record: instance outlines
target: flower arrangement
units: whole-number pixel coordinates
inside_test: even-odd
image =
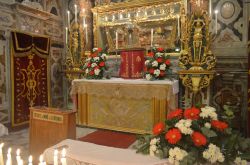
[[[103,78],[103,74],[106,69],[106,65],[105,63],[107,55],[102,49],[103,48],[93,48],[93,53],[87,58],[85,63],[83,67],[84,71],[85,69],[85,74],[87,79],[101,79]]]
[[[153,135],[147,135],[143,136],[139,139],[139,143],[137,147],[137,152],[140,153],[148,154],[162,158],[168,158],[168,161],[173,164],[191,164],[189,165],[206,163],[209,164],[237,164],[242,165],[247,164],[247,160],[250,160],[250,140],[241,136],[239,132],[232,130],[227,122],[223,121],[214,107],[206,106],[201,108],[192,107],[185,110],[177,109],[171,112],[167,115],[165,123],[161,122],[155,125],[153,129]]]
[[[151,52],[148,53],[148,56],[146,56],[145,65],[145,77],[147,80],[151,80],[164,79],[168,72],[170,72],[170,70],[169,68],[171,64],[170,62],[169,55],[167,55],[165,54],[165,50],[162,48],[153,48]]]

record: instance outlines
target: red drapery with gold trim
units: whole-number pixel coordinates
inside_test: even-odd
[[[12,126],[16,126],[28,123],[29,119],[29,107],[34,106],[48,106],[49,102],[49,77],[48,64],[49,60],[50,44],[50,39],[47,37],[38,36],[34,36],[27,34],[16,32],[11,32],[12,40],[11,66],[12,78],[11,76],[12,86]]]

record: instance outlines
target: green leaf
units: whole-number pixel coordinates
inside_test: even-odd
[[[201,130],[204,135],[210,138],[212,137],[216,137],[217,136],[216,132],[205,127],[202,127]]]
[[[249,162],[250,158],[250,151],[249,153],[245,153],[238,156],[242,158],[240,159],[248,160]]]

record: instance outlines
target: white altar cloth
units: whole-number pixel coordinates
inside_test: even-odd
[[[162,160],[156,157],[153,157],[148,155],[136,154],[136,151],[131,149],[123,149],[117,148],[98,145],[86,142],[83,142],[74,140],[66,139],[56,145],[49,148],[44,151],[43,156],[44,154],[44,159],[47,163],[48,164],[53,164],[53,154],[55,149],[57,149],[61,151],[63,147],[66,148],[66,152],[67,164],[70,165],[167,165],[169,164],[166,159]]]

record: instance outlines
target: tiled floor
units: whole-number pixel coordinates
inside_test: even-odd
[[[21,150],[21,155],[24,162],[27,162],[30,154],[29,151],[29,131],[28,129],[24,129],[16,132],[10,132],[8,136],[4,136],[0,137],[0,143],[4,142],[3,152],[4,158],[5,161],[6,159],[7,151],[10,146],[12,149],[12,159],[14,163],[15,161],[15,157],[16,153],[15,153],[18,148]],[[77,127],[77,138],[83,137],[84,136],[95,131],[95,129]],[[15,163],[12,164],[15,165]]]

